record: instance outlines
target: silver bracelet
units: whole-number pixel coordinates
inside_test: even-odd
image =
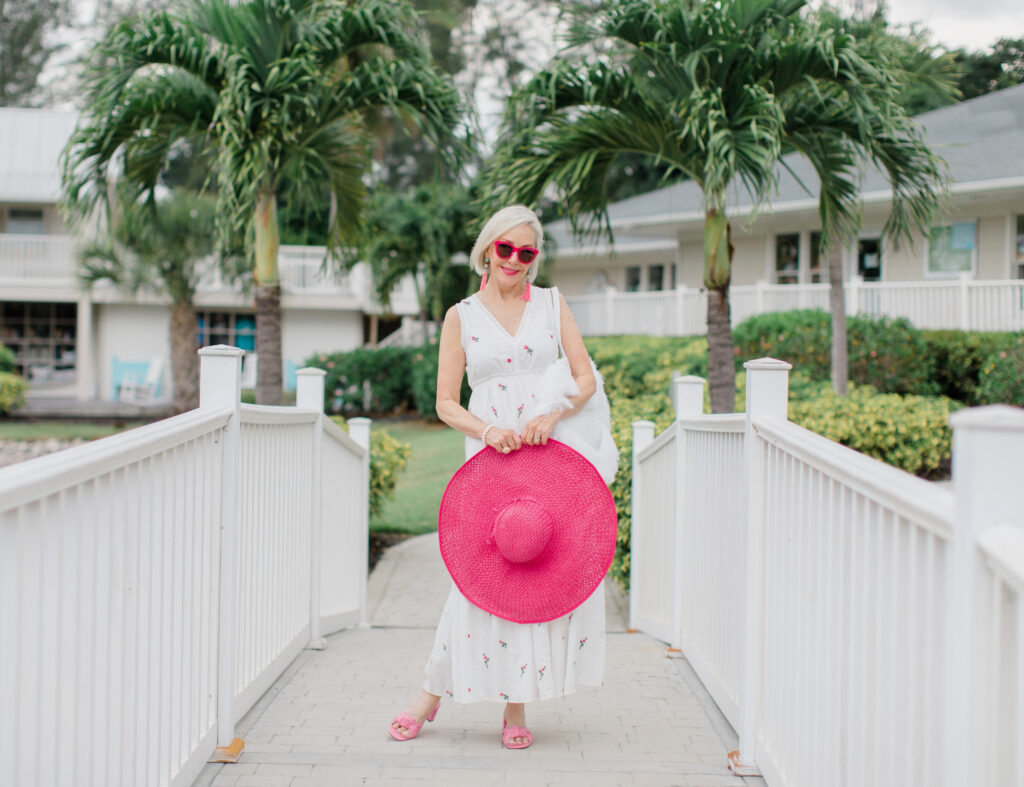
[[[495,424],[490,424],[485,427],[480,437],[481,442],[483,442],[486,446],[486,436],[489,430],[495,427]]]

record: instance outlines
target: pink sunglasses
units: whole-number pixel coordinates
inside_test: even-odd
[[[529,246],[517,247],[505,241],[497,240],[494,243],[495,253],[498,258],[506,261],[516,254],[520,263],[524,265],[528,265],[532,263],[539,254],[539,250]]]

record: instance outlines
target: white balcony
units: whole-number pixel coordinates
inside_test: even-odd
[[[327,263],[327,251],[324,247],[304,246],[282,246],[279,251],[279,274],[284,296],[292,296],[296,306],[330,305],[337,306],[340,302],[346,307],[373,313],[380,313],[383,309],[373,295],[369,269],[364,263],[357,264],[351,271],[344,271],[335,263]],[[77,290],[76,259],[79,242],[72,236],[0,234],[0,288],[25,292],[41,288],[57,298],[59,289]],[[199,293],[203,301],[216,300],[218,295],[240,296],[243,290],[238,283],[226,280],[214,266],[210,265],[200,278]],[[391,298],[391,309],[397,314],[416,314],[418,309],[415,287],[411,279],[406,279],[397,287]],[[5,294],[7,298],[17,297],[16,292]]]

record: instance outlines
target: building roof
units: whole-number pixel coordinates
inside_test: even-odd
[[[1019,85],[916,116],[932,149],[948,163],[954,190],[1011,183],[1018,186],[1024,181],[1024,85]],[[701,221],[703,216],[703,195],[694,181],[685,181],[611,204],[608,210],[618,247],[631,245],[629,230],[656,224]],[[778,166],[778,188],[776,196],[760,209],[763,213],[779,213],[817,203],[819,181],[810,163],[802,154],[792,153],[782,159],[801,181],[783,167]],[[865,199],[889,200],[892,191],[881,172],[872,168],[864,172],[861,181],[861,193]],[[745,215],[754,208],[752,198],[737,182],[730,186],[727,204],[731,215]],[[564,219],[546,225],[562,252],[573,250],[575,246]]]
[[[75,111],[40,109],[0,108],[0,202],[55,204],[60,197],[60,175],[59,158],[73,131],[77,118]]]

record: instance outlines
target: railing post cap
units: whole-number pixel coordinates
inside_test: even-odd
[[[999,404],[971,408],[959,411],[951,415],[949,419],[950,425],[955,429],[961,428],[990,430],[995,431],[1024,431],[1024,409],[1007,405]]]
[[[227,357],[240,357],[244,355],[245,351],[239,348],[226,345],[215,345],[198,349],[198,354],[202,357],[214,357],[218,356]]]
[[[364,417],[355,417],[347,419],[347,423],[351,425],[368,425],[372,423],[372,419]]]
[[[677,376],[673,378],[675,381],[685,383],[705,385],[706,379],[695,375],[686,375],[684,376]]]
[[[637,420],[630,423],[635,430],[638,427],[643,428],[648,427],[655,428],[655,423],[649,420]]]
[[[744,368],[748,370],[760,370],[787,371],[793,369],[792,364],[781,360],[768,357],[749,361],[743,363]]]
[[[305,376],[322,377],[326,375],[326,370],[314,367],[305,367],[296,371],[296,376]]]

